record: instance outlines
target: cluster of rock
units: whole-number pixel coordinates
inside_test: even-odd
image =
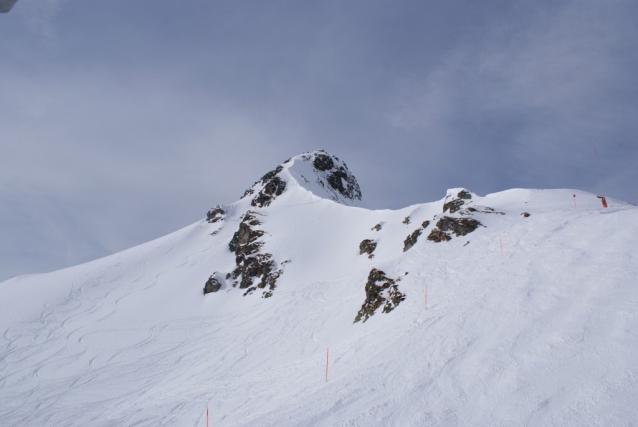
[[[377,244],[374,240],[369,239],[365,239],[360,243],[359,247],[360,251],[359,253],[360,255],[366,253],[368,253],[368,258],[372,258],[374,257],[373,253],[376,248]]]
[[[256,189],[261,186],[261,188],[251,202],[251,206],[256,207],[266,207],[270,205],[275,198],[283,193],[286,187],[287,182],[277,175],[283,170],[283,166],[279,165],[276,169],[267,173],[253,185],[253,187],[247,190],[241,198],[244,198],[255,193]]]
[[[235,253],[235,262],[236,266],[233,271],[226,274],[225,281],[232,281],[232,286],[247,290],[243,295],[248,295],[258,289],[266,289],[262,296],[266,298],[272,296],[277,280],[284,271],[278,268],[271,254],[259,252],[264,243],[260,239],[266,232],[253,228],[261,224],[256,212],[248,211],[243,217],[238,229],[234,234],[229,244],[229,249]],[[207,281],[204,288],[204,294],[218,291],[223,287],[218,273],[216,271]]]
[[[493,208],[477,206],[467,206],[472,200],[472,194],[466,190],[461,190],[455,195],[448,195],[443,205],[443,213],[449,213],[437,219],[437,215],[432,220],[437,222],[427,236],[427,240],[434,242],[444,242],[449,241],[454,237],[464,236],[474,231],[479,227],[484,225],[472,216],[477,213],[505,215],[504,213],[495,211]],[[417,242],[419,237],[425,230],[430,225],[430,221],[424,221],[421,227],[413,231],[404,241],[404,252],[413,247]],[[410,223],[409,216],[403,222],[405,225]],[[451,201],[447,199],[451,197]]]
[[[418,239],[418,238],[422,233],[422,231],[426,229],[429,225],[431,221],[424,221],[421,226],[408,236],[406,238],[404,241],[404,245],[403,252],[405,252],[411,248],[417,243]]]
[[[437,221],[435,230],[433,229],[427,239],[431,241],[438,242],[448,241],[452,239],[450,233],[455,235],[457,237],[466,235],[476,230],[479,226],[483,226],[480,222],[472,218],[463,218],[444,216]]]
[[[211,223],[215,223],[224,220],[226,216],[227,213],[219,204],[207,212],[207,222]]]
[[[357,181],[353,174],[350,173],[345,162],[341,162],[337,157],[328,154],[322,150],[301,155],[302,160],[312,162],[312,164],[317,176],[317,183],[329,192],[333,194],[332,199],[338,202],[341,198],[354,201],[356,200],[360,201],[362,197],[361,191]]]
[[[398,306],[401,302],[405,300],[405,295],[399,289],[397,283],[401,278],[395,280],[387,277],[383,271],[373,268],[370,272],[365,286],[366,298],[361,308],[354,319],[354,323],[361,321],[364,323],[382,306],[382,313],[388,313]]]

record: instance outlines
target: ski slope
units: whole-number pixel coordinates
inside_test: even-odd
[[[579,191],[514,189],[481,197],[472,193],[471,206],[488,206],[502,214],[476,213],[483,226],[470,234],[437,244],[422,235],[411,249],[403,252],[404,239],[423,223],[441,215],[444,202],[464,189],[450,189],[444,199],[395,210],[369,210],[325,194],[298,177],[310,175],[309,165],[297,156],[279,173],[287,182],[286,189],[268,206],[253,208],[249,197],[225,207],[226,219],[212,224],[204,220],[146,244],[89,263],[46,274],[17,277],[0,283],[0,426],[204,426],[207,406],[211,426],[511,426],[526,425],[613,426],[635,425],[638,419],[638,309],[638,209],[615,199],[604,210],[595,195]],[[203,285],[214,271],[232,271],[236,260],[228,245],[247,210],[258,212],[265,250],[285,268],[270,299],[258,292],[248,295],[227,281],[219,292],[202,295]],[[364,284],[372,267],[395,279],[406,298],[390,313],[377,312],[366,323],[352,323],[366,296]],[[362,239],[373,239],[378,243],[372,259],[358,253]],[[328,381],[326,377],[326,349],[330,352]]]

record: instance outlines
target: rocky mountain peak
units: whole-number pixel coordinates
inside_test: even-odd
[[[345,162],[323,150],[317,150],[300,154],[289,159],[273,170],[267,173],[250,188],[244,194],[242,198],[251,197],[251,206],[260,208],[268,206],[294,183],[320,197],[329,199],[342,204],[353,206],[360,206],[362,201],[362,194],[356,178],[349,170]]]

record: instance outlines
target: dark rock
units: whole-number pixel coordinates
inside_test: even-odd
[[[430,223],[430,222],[431,221],[427,220],[423,222],[422,225],[422,229],[424,229],[428,227]]]
[[[402,222],[404,224],[410,224],[410,216],[406,216]]]
[[[456,218],[445,216],[439,220],[436,225],[438,229],[445,232],[449,231],[458,237],[459,236],[464,236],[476,230],[479,226],[483,225],[478,221],[471,218]]]
[[[360,251],[360,255],[364,253],[372,254],[376,248],[377,244],[374,240],[366,239],[361,242],[359,247]]]
[[[207,222],[211,223],[215,223],[219,221],[223,221],[224,220],[226,215],[226,211],[220,206],[222,205],[218,205],[213,208],[207,212]]]
[[[445,212],[449,210],[450,213],[454,213],[458,211],[465,202],[463,200],[459,199],[454,199],[449,202],[445,203],[443,206],[443,212]]]
[[[317,154],[313,160],[313,164],[314,168],[320,171],[326,171],[334,168],[335,166],[334,162],[330,156],[326,154]]]
[[[376,225],[370,230],[380,231],[382,228],[382,227],[381,223],[380,223]]]
[[[215,276],[216,272],[214,274],[210,276],[203,289],[204,294],[217,292],[221,289],[222,285],[217,279]]]
[[[457,196],[459,199],[470,200],[471,198],[471,193],[465,190],[461,190],[457,195]]]
[[[418,238],[421,234],[423,229],[419,228],[409,235],[404,241],[404,245],[403,252],[405,252],[415,245],[417,242]]]
[[[362,320],[364,324],[382,305],[383,307],[382,312],[389,313],[400,304],[400,302],[405,300],[405,295],[399,291],[396,281],[387,277],[383,271],[373,268],[370,272],[365,286],[366,298],[361,308],[354,319],[354,324]]]
[[[262,244],[256,240],[264,234],[264,232],[260,230],[253,230],[248,223],[246,219],[239,224],[239,230],[235,232],[229,244],[229,249],[237,254],[251,254],[257,252]],[[251,218],[247,215],[248,218]]]
[[[286,182],[277,176],[274,176],[267,182],[262,190],[258,194],[251,202],[251,206],[260,207],[269,206],[272,201],[278,196],[282,194],[286,187]]]
[[[427,238],[427,240],[437,242],[451,241],[451,236],[448,234],[436,228],[435,227],[430,233]]]
[[[522,214],[521,212],[521,216],[526,217],[530,217],[528,216],[532,215],[527,212],[523,212]]]

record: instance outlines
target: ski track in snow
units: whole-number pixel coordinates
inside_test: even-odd
[[[279,262],[290,259],[273,297],[265,300],[257,293],[243,298],[237,288],[202,297],[201,289],[208,275],[233,263],[227,245],[239,221],[230,218],[221,225],[199,223],[146,245],[72,269],[4,282],[0,288],[3,298],[24,280],[52,298],[38,308],[13,298],[12,304],[25,304],[25,315],[18,321],[0,317],[0,426],[205,426],[205,408],[210,407],[210,426],[407,426],[632,425],[638,417],[638,369],[632,364],[638,348],[636,214],[634,207],[623,206],[603,212],[579,193],[579,210],[556,207],[565,196],[571,202],[572,189],[531,193],[514,191],[484,197],[479,203],[506,211],[506,216],[480,216],[486,227],[447,243],[428,243],[425,232],[414,247],[403,254],[402,241],[424,220],[440,213],[440,203],[391,211],[356,210],[325,201],[289,203],[264,215],[262,227],[270,235],[266,245]],[[365,297],[364,284],[373,265],[396,279],[407,298],[390,314],[377,313],[364,324],[351,324]],[[377,255],[372,261],[358,254],[358,243],[365,237],[379,239]],[[325,354],[330,347],[330,372],[325,380]],[[380,221],[387,225],[378,233],[369,229]],[[408,213],[414,218],[409,226],[400,223]],[[428,285],[428,309],[424,307],[424,285]],[[533,216],[523,220],[518,214],[527,209]]]

